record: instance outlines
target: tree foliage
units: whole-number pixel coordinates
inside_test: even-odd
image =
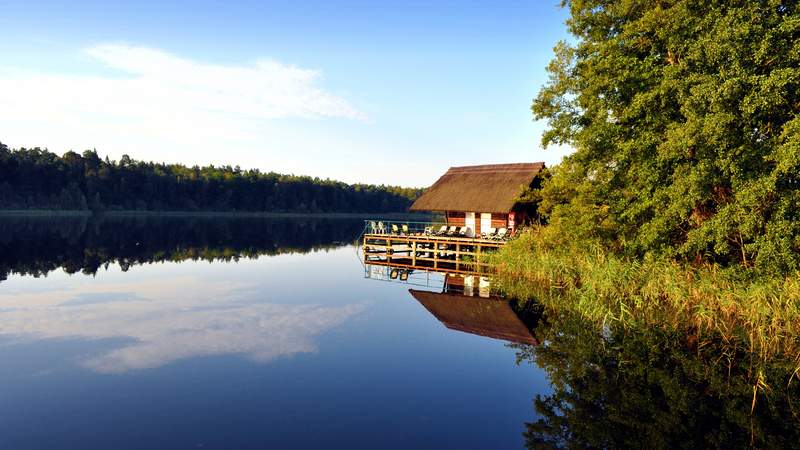
[[[567,144],[575,148],[544,188],[542,207],[552,222],[576,229],[586,238],[597,239],[612,248],[637,257],[649,254],[748,266],[779,274],[800,269],[800,183],[797,176],[800,165],[800,8],[796,2],[783,0],[732,1],[564,0],[570,14],[567,26],[576,39],[558,44],[549,69],[550,80],[534,101],[532,109],[536,119],[547,119],[549,126],[542,144]]]
[[[118,162],[100,158],[95,151],[86,151],[81,154],[70,151],[61,156],[40,148],[12,150],[0,143],[0,209],[131,210],[231,211],[318,212],[405,212],[422,190],[413,188],[359,184],[352,185],[331,180],[242,169],[229,166],[188,167],[181,165],[136,161],[125,155]]]

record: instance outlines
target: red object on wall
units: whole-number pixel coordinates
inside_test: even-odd
[[[508,225],[509,229],[513,232],[515,228],[515,212],[509,212],[508,217]]]

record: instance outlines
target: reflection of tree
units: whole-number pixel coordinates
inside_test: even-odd
[[[99,268],[115,262],[125,270],[134,265],[153,262],[193,260],[233,260],[286,253],[302,252],[335,247],[354,240],[363,228],[363,223],[358,220],[330,219],[282,219],[249,217],[245,218],[169,217],[138,216],[94,218],[82,217],[8,217],[0,219],[0,281],[6,278],[9,272],[39,276],[59,268],[71,273],[95,274]]]
[[[577,320],[564,317],[551,317],[536,330],[543,342],[540,346],[516,345],[518,361],[534,362],[548,373],[554,393],[546,396],[537,396],[534,403],[540,419],[526,425],[525,437],[529,448],[625,448],[629,447],[674,448],[726,448],[751,446],[774,448],[800,447],[800,418],[793,411],[800,396],[800,384],[795,380],[787,386],[791,373],[790,364],[774,363],[768,367],[755,368],[736,364],[749,364],[749,358],[727,353],[723,349],[695,348],[683,338],[626,330],[608,330],[601,336],[591,327]],[[759,370],[769,379],[784,381],[759,394],[752,416],[753,386]]]

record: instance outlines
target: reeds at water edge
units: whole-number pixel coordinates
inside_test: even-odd
[[[534,299],[550,311],[566,311],[579,315],[600,329],[609,324],[632,328],[677,331],[698,348],[712,344],[732,354],[745,354],[755,362],[765,362],[778,358],[790,361],[794,368],[794,377],[800,377],[800,274],[783,277],[762,275],[743,268],[724,268],[714,265],[696,266],[663,258],[632,259],[617,255],[592,244],[555,242],[540,229],[535,228],[521,233],[516,239],[508,243],[494,259],[499,287],[508,295],[522,299]]]

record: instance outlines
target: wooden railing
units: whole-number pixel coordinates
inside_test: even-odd
[[[468,274],[491,272],[490,255],[504,245],[504,241],[458,236],[438,236],[422,234],[413,234],[409,233],[394,234],[388,233],[365,233],[362,245],[364,263],[410,268],[433,270],[445,270],[449,272]]]

